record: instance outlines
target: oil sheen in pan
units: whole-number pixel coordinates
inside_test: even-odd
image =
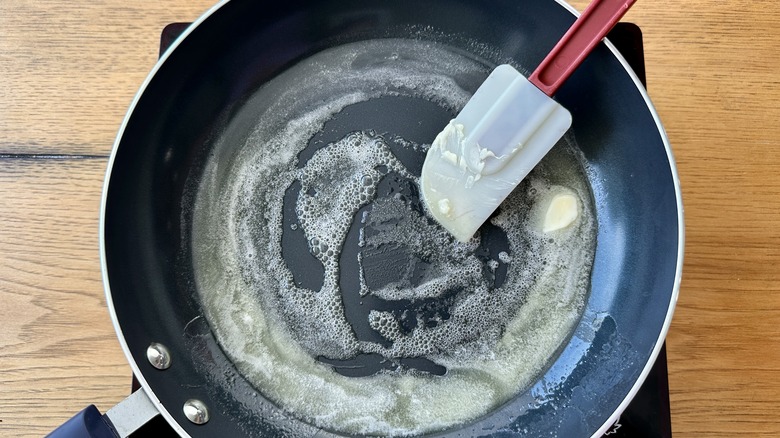
[[[392,133],[374,133],[368,125],[329,142],[316,140],[329,121],[371,99],[408,99],[455,115],[489,71],[485,65],[446,46],[423,41],[377,40],[344,45],[310,57],[265,85],[250,98],[214,147],[200,183],[193,211],[192,252],[198,290],[207,318],[222,348],[240,371],[266,397],[303,420],[334,431],[360,434],[411,435],[454,427],[490,412],[534,382],[570,335],[584,308],[594,251],[596,220],[582,157],[570,140],[563,140],[506,201],[481,234],[467,243],[458,243],[427,216],[417,196],[419,169],[428,146]],[[578,221],[565,229],[544,234],[541,223],[549,200],[560,192],[572,193],[579,201]],[[354,358],[374,358],[377,369],[349,376]],[[297,240],[303,242],[303,255],[292,256],[287,247]]]

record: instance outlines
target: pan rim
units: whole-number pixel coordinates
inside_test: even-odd
[[[140,369],[131,352],[119,323],[111,292],[108,274],[105,235],[106,208],[112,171],[119,147],[130,119],[137,105],[149,85],[174,50],[202,23],[231,1],[221,0],[199,17],[175,40],[154,65],[139,88],[130,104],[116,135],[108,162],[102,189],[99,224],[99,245],[101,268],[101,274],[107,305],[114,329],[125,357],[141,387],[156,408],[174,430],[182,437],[191,437],[156,396]],[[685,234],[684,213],[679,175],[668,137],[659,115],[650,98],[647,91],[629,64],[612,43],[604,38],[604,43],[624,69],[633,82],[643,99],[656,125],[665,149],[674,188],[677,211],[678,245],[674,281],[666,316],[652,351],[640,374],[623,400],[592,437],[600,437],[616,422],[637,393],[649,374],[659,354],[669,330],[678,299],[682,276]],[[580,15],[578,11],[563,0],[553,0],[576,17]]]
[[[631,79],[642,97],[656,125],[665,149],[674,188],[677,214],[678,241],[674,283],[664,322],[646,363],[632,387],[618,406],[591,438],[597,438],[602,436],[613,427],[640,389],[651,371],[660,353],[669,330],[678,299],[681,284],[684,253],[685,230],[684,223],[684,213],[679,175],[668,137],[665,129],[644,85],[625,58],[608,39],[604,38],[603,42],[612,53]],[[582,15],[575,8],[563,0],[554,0],[576,17]]]
[[[591,437],[595,438],[603,436],[619,419],[641,387],[652,369],[660,353],[669,330],[678,299],[682,276],[685,237],[684,216],[681,189],[677,167],[665,129],[646,89],[639,78],[625,59],[611,42],[606,37],[603,41],[612,53],[624,68],[634,83],[644,100],[657,127],[666,152],[675,192],[677,211],[678,240],[677,255],[677,264],[675,268],[675,275],[672,292],[666,315],[660,332],[653,349],[641,373],[634,383],[631,389],[612,414],[606,421]],[[577,16],[581,15],[569,5],[562,0],[554,0],[563,5]]]
[[[134,358],[119,323],[111,292],[108,274],[105,235],[106,208],[108,199],[108,192],[112,171],[122,138],[132,115],[142,96],[153,79],[173,52],[199,25],[205,21],[217,11],[230,2],[230,0],[220,0],[219,2],[207,10],[187,27],[171,44],[159,58],[146,77],[136,93],[123,119],[112,147],[112,151],[108,163],[101,196],[101,207],[99,225],[99,246],[102,276],[102,280],[106,298],[106,302],[114,328],[124,354],[132,370],[134,376],[141,386],[139,390],[143,390],[160,414],[180,437],[191,437],[173,416],[155,394]]]

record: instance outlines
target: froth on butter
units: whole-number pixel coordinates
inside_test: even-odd
[[[371,172],[380,164],[410,177],[377,137],[358,132],[326,146],[300,170],[295,157],[329,118],[351,104],[389,93],[387,83],[397,87],[393,92],[434,101],[454,110],[468,101],[468,93],[458,87],[454,75],[484,74],[485,67],[442,46],[423,41],[389,39],[351,44],[329,49],[286,71],[253,98],[276,103],[258,117],[257,124],[228,170],[217,159],[209,162],[198,191],[193,214],[193,263],[197,286],[206,316],[223,349],[243,375],[266,397],[305,421],[347,434],[412,435],[448,428],[485,414],[531,384],[566,338],[582,312],[593,255],[595,224],[586,178],[579,170],[563,181],[551,181],[544,175],[559,175],[556,169],[582,166],[574,147],[554,152],[505,203],[490,223],[506,232],[510,249],[487,263],[494,269],[503,263],[507,268],[507,282],[499,289],[485,288],[479,266],[469,252],[473,243],[451,243],[424,224],[408,221],[397,230],[398,240],[425,229],[416,239],[434,239],[430,246],[444,252],[440,277],[426,284],[419,294],[432,296],[464,277],[470,285],[453,305],[449,326],[408,334],[395,330],[389,314],[374,313],[375,323],[392,342],[390,347],[358,341],[345,319],[338,281],[340,249],[357,207],[371,201],[379,176]],[[312,251],[325,268],[322,289],[314,291],[297,286],[282,256],[282,198],[293,181],[316,185],[318,177],[337,169],[340,173],[329,189],[333,203],[302,196],[296,210]],[[437,350],[429,358],[449,369],[442,378],[400,371],[361,378],[345,378],[313,359],[316,354],[343,357],[360,352],[375,352],[390,356]],[[581,201],[581,215],[568,232],[551,238],[538,232],[540,220],[534,209],[550,200],[563,185]],[[447,336],[468,338],[473,333],[475,340],[447,346]],[[411,291],[386,290],[386,299],[403,298]],[[331,101],[318,101],[319,90],[328,88]],[[496,317],[496,326],[477,325]]]

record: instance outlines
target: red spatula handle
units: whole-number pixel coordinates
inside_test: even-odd
[[[558,89],[614,26],[635,2],[637,0],[593,0],[553,49],[530,76],[528,80],[549,96],[553,96]]]

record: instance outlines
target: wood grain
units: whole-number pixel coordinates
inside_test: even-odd
[[[127,106],[156,59],[159,31],[168,22],[192,20],[211,5],[211,0],[102,0],[74,2],[62,0],[0,0],[0,322],[0,436],[41,436],[91,402],[104,411],[128,394],[130,372],[116,340],[103,297],[98,258],[97,235],[99,199],[106,158]],[[686,254],[682,290],[667,342],[673,432],[682,437],[780,436],[780,327],[780,147],[780,52],[776,48],[780,3],[765,0],[728,2],[655,0],[638,2],[624,18],[643,28],[649,92],[669,135],[679,168],[686,218]],[[575,0],[572,5],[582,11],[588,0]]]
[[[128,394],[131,373],[112,328],[101,283],[97,234],[101,185],[107,159],[0,159],[0,281],[0,371],[0,436],[41,436],[89,404],[94,403],[102,410],[108,409]]]
[[[192,21],[215,3],[210,0],[167,1],[126,0],[66,1],[2,0],[0,6],[0,152],[58,154],[62,153],[109,154],[117,131],[133,96],[157,60],[160,30],[172,21]]]

